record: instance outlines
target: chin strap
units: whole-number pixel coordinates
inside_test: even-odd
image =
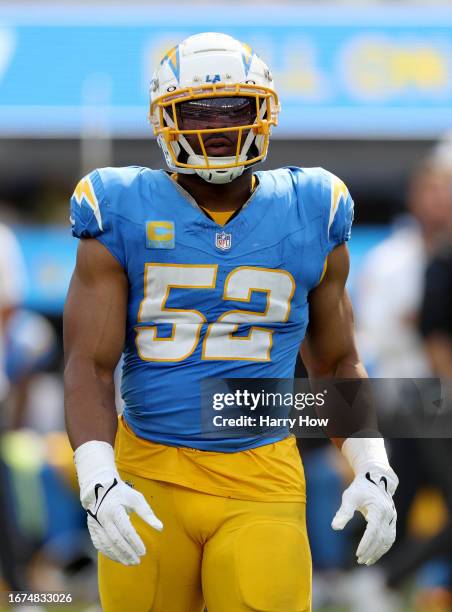
[[[194,172],[204,180],[211,183],[218,184],[225,184],[237,179],[243,172],[246,167],[242,165],[230,168],[220,169],[195,169]],[[209,163],[216,164],[224,164],[225,165],[234,163],[236,158],[234,155],[229,157],[208,157]],[[195,165],[199,165],[204,158],[195,154],[188,157],[188,163]]]
[[[256,176],[256,175],[253,174],[251,178],[251,190],[250,195],[252,195],[257,187],[258,183]],[[177,184],[178,182],[178,174],[177,172],[173,172],[170,176]],[[205,209],[209,211],[207,212],[213,212],[207,209]]]

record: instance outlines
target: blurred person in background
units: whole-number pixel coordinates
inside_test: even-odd
[[[447,244],[450,239],[449,229],[452,212],[452,201],[449,176],[444,163],[444,146],[441,146],[441,155],[433,154],[416,169],[409,184],[407,206],[409,215],[397,221],[392,234],[369,254],[359,277],[356,303],[359,345],[371,375],[386,378],[422,378],[437,374],[438,370],[425,346],[418,328],[419,315],[424,295],[430,295],[430,304],[436,303],[436,312],[431,307],[430,322],[440,320],[438,309],[447,307],[443,299],[440,305],[433,288],[438,288],[438,279],[432,280],[425,289],[425,274],[429,259],[441,245]],[[399,439],[391,441],[392,461],[403,476],[397,495],[400,538],[381,566],[379,572],[374,572],[374,586],[379,585],[381,601],[392,599],[385,589],[386,582],[392,586],[398,585],[434,554],[435,546],[419,546],[410,536],[408,526],[414,500],[425,485],[436,486],[447,501],[449,486],[448,477],[443,468],[445,456],[442,441]],[[356,591],[356,610],[367,599],[370,585],[360,580],[361,588]],[[407,396],[391,398],[394,410],[411,399]]]
[[[443,170],[429,161],[425,161],[414,172],[409,184],[407,202],[407,214],[395,222],[392,234],[369,253],[359,274],[356,293],[356,308],[358,343],[370,375],[385,378],[424,377],[430,375],[431,369],[417,327],[417,318],[422,298],[425,271],[428,257],[443,236],[452,212],[452,206],[447,178]]]
[[[429,254],[444,234],[445,226],[451,215],[452,210],[446,177],[441,167],[429,159],[424,161],[413,173],[408,189],[407,214],[396,221],[392,234],[369,253],[358,276],[355,305],[356,309],[358,343],[370,375],[383,378],[424,377],[430,375],[430,367],[417,326],[417,319],[422,296],[425,270]],[[349,589],[345,589],[344,598],[353,609],[360,610],[372,590],[377,594],[375,602],[368,603],[366,607],[375,605],[378,612],[388,609],[393,609],[396,604],[390,593],[385,593],[384,580],[374,572],[368,571],[364,578],[361,571],[357,580],[352,579]],[[335,583],[342,580],[341,570],[348,551],[346,540],[341,543],[337,541],[329,546],[334,552],[325,559],[317,552],[323,550],[322,546],[313,548],[313,560],[318,560],[320,569],[325,569],[325,585],[322,591],[324,597],[330,590],[337,597],[338,589]],[[333,496],[337,486],[333,486],[335,473],[340,480],[345,474],[328,448],[323,448],[323,452],[307,453],[306,470],[314,469],[314,462],[322,466],[311,484],[317,486],[329,477],[328,485],[329,497]],[[411,492],[403,495],[403,487],[408,488],[407,482],[399,489],[398,498],[402,505],[398,510],[401,529],[399,539],[403,539],[406,520],[413,497],[412,489],[418,488],[412,474],[407,478]],[[406,460],[412,454],[406,452],[409,441],[404,440],[393,443],[394,461],[401,462],[408,468]],[[322,509],[328,498],[322,493]],[[321,537],[328,538],[328,533],[324,532]],[[318,515],[318,504],[313,512]],[[311,500],[316,494],[315,488]]]
[[[445,223],[445,231],[430,257],[425,276],[425,285],[419,319],[419,326],[424,342],[425,349],[433,375],[443,378],[443,384],[447,386],[446,398],[450,403],[452,394],[452,214]],[[422,589],[419,595],[420,608],[424,608],[442,605],[444,610],[452,610],[452,471],[452,438],[421,441],[428,444],[430,460],[449,514],[442,528],[439,532],[419,546],[415,554],[411,555],[411,565],[417,567],[425,560],[435,558],[440,560],[430,562],[424,570],[423,575]],[[445,174],[448,182],[450,200],[452,203],[452,133],[450,131],[434,150],[432,157]],[[445,410],[452,409],[449,403]]]
[[[71,587],[75,591],[85,568],[91,565],[84,526],[84,516],[78,503],[72,453],[63,429],[62,412],[62,398],[53,397],[49,386],[40,382],[46,368],[55,363],[58,352],[58,341],[52,325],[43,315],[22,307],[27,281],[21,247],[15,235],[9,227],[0,223],[0,319],[1,323],[0,346],[1,363],[0,460],[0,572],[4,589],[19,591],[30,589],[63,590],[69,578]],[[85,579],[82,593],[90,594]]]
[[[0,223],[0,402],[5,401],[9,388],[8,379],[5,370],[5,330],[11,318],[15,313],[22,302],[25,283],[25,271],[22,254],[17,240],[12,230],[4,224]],[[0,415],[2,422],[4,417]]]
[[[24,266],[19,245],[15,236],[11,229],[0,223],[0,436],[3,443],[3,433],[7,423],[6,410],[5,406],[10,385],[5,370],[5,330],[11,319],[15,314],[22,301],[24,286]],[[23,566],[20,560],[24,557],[22,548],[23,542],[13,518],[8,474],[6,466],[0,454],[0,524],[2,528],[2,537],[0,541],[0,562],[3,578],[11,590],[22,590],[27,586]]]
[[[400,500],[401,507],[406,506],[408,501],[412,500],[420,484],[432,487],[440,493],[441,506],[429,503],[424,511],[433,527],[424,537],[407,537],[398,544],[382,566],[386,568],[389,585],[396,586],[417,570],[417,609],[449,612],[452,608],[452,470],[452,441],[450,431],[445,431],[445,438],[398,441],[395,449],[405,449],[414,477],[410,479],[407,471],[401,491],[405,494],[405,500]],[[446,413],[451,411],[452,351],[452,225],[450,217],[427,265],[418,323],[432,375],[440,377],[446,390],[442,399],[450,404],[440,404],[440,409]],[[393,454],[394,464],[399,463]]]
[[[431,369],[436,375],[447,378],[452,379],[452,131],[449,131],[434,149],[431,157],[436,167],[440,169],[446,181],[446,186],[449,203],[449,213],[444,220],[443,231],[432,252],[426,273],[420,320],[420,328]]]
[[[423,297],[425,272],[429,258],[445,237],[452,213],[452,203],[447,175],[442,166],[431,156],[416,168],[409,183],[407,198],[407,214],[396,221],[391,235],[369,253],[358,276],[356,295],[357,334],[359,347],[370,375],[376,378],[397,379],[403,378],[420,379],[431,376],[433,371],[418,328],[419,313]],[[357,572],[352,573],[347,589],[352,610],[362,610],[365,604],[367,610],[396,610],[398,605],[393,592],[387,591],[386,584],[397,585],[416,569],[409,561],[411,548],[407,548],[409,517],[416,495],[425,483],[430,484],[434,481],[436,464],[429,449],[428,441],[408,439],[391,440],[391,459],[399,474],[403,474],[396,498],[398,513],[398,540],[379,568],[367,573]],[[386,404],[395,412],[410,400],[410,386],[395,382],[385,386],[389,393]],[[373,595],[369,604],[369,595],[372,591]]]
[[[426,273],[426,282],[421,311],[420,328],[424,339],[426,351],[432,371],[439,376],[452,379],[452,234],[438,248],[430,260]]]

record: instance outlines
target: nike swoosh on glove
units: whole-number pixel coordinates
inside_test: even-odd
[[[109,443],[98,441],[90,441],[80,446],[75,453],[75,462],[79,479],[81,503],[87,512],[87,523],[93,544],[97,550],[114,561],[127,565],[136,565],[140,563],[140,559],[146,552],[145,545],[130,521],[129,514],[134,512],[153,528],[159,531],[163,529],[163,524],[155,515],[144,496],[121,479],[115,465],[113,448]]]

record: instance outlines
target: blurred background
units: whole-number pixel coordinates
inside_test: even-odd
[[[188,35],[203,31],[223,31],[249,43],[271,66],[282,105],[280,125],[274,132],[266,169],[283,165],[322,166],[340,176],[348,186],[356,203],[356,220],[350,246],[352,265],[349,287],[355,307],[360,350],[372,377],[420,378],[436,376],[452,379],[452,136],[452,7],[450,0],[334,2],[211,2],[197,0],[185,5],[160,2],[34,2],[0,3],[0,591],[60,591],[72,593],[74,601],[63,609],[98,611],[95,556],[86,533],[72,466],[72,454],[64,434],[61,337],[62,309],[77,250],[68,219],[68,200],[79,178],[94,167],[133,165],[163,167],[163,159],[147,124],[148,84],[154,67],[167,50]],[[308,479],[308,517],[314,565],[314,611],[328,612],[452,611],[452,432],[445,432],[445,440],[389,440],[393,466],[402,481],[395,498],[399,513],[399,537],[392,551],[375,568],[356,568],[354,553],[363,523],[357,519],[345,533],[334,533],[329,526],[350,475],[336,450],[321,441],[300,443]],[[0,610],[13,608],[4,595]],[[30,602],[30,609],[46,609]]]

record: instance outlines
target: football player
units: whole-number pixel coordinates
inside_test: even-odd
[[[305,480],[295,440],[286,429],[232,436],[206,436],[201,428],[200,382],[206,378],[291,378],[300,344],[311,377],[366,377],[354,340],[351,306],[345,288],[349,265],[347,248],[354,206],[345,184],[324,169],[294,167],[255,172],[251,169],[266,157],[271,129],[277,123],[279,104],[269,67],[246,45],[224,34],[204,33],[187,38],[164,57],[152,79],[150,118],[170,171],[133,167],[96,169],[78,183],[71,202],[72,232],[81,240],[65,310],[66,384],[67,427],[73,448],[83,504],[94,546],[99,550],[99,584],[104,611],[202,612],[258,611],[301,612],[311,609],[311,560],[305,524]],[[392,499],[398,481],[388,462],[382,438],[335,439],[356,474],[333,521],[333,529],[342,529],[358,509],[368,524],[357,551],[358,563],[373,564],[394,542],[396,514]],[[118,423],[115,411],[113,373],[123,353],[122,394],[126,407]]]

